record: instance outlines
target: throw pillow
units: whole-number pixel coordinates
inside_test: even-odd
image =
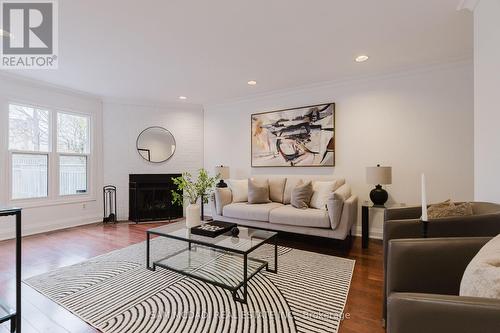
[[[232,196],[232,202],[247,202],[248,200],[248,180],[246,179],[241,180],[237,180],[231,179],[233,180],[227,180],[228,185],[231,190]]]
[[[310,207],[318,209],[326,209],[326,205],[328,200],[329,195],[335,190],[335,186],[336,182],[334,181],[313,181],[313,194],[310,201]]]
[[[255,204],[268,203],[270,202],[269,197],[269,185],[268,180],[260,181],[253,179],[248,179],[248,204]]]
[[[334,193],[330,194],[329,199],[327,204],[330,221],[331,226],[334,231],[340,223],[341,218],[344,204],[345,201],[351,197],[351,188],[348,184],[344,184],[337,189]]]
[[[274,202],[283,203],[284,201],[284,192],[285,188],[286,178],[273,178],[269,179],[269,196],[270,200]]]
[[[472,207],[472,203],[463,203],[456,205],[451,200],[447,200],[447,201],[429,206],[428,211],[428,218],[431,219],[443,218],[461,216],[469,216],[473,214]]]
[[[291,205],[296,208],[303,209],[307,209],[309,206],[310,200],[313,193],[312,183],[310,181],[305,183],[300,181],[296,187],[293,190],[291,194]]]
[[[459,292],[460,296],[464,296],[490,298],[500,299],[500,235],[498,235],[485,244],[471,261],[467,267],[462,278]]]
[[[291,203],[291,195],[294,188],[302,181],[300,178],[292,177],[287,177],[285,186],[283,203],[286,205]]]

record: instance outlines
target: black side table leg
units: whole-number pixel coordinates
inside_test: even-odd
[[[13,333],[16,331],[16,319],[15,317],[11,319],[10,322],[10,332]]]
[[[21,213],[19,210],[16,214],[16,304],[15,329],[17,333],[21,332],[21,298],[21,275],[22,271],[21,260],[22,256],[21,247],[22,238],[21,229]],[[11,324],[11,331],[12,329],[12,322]]]
[[[369,234],[369,207],[365,206],[362,206],[362,247],[363,249],[368,248]]]

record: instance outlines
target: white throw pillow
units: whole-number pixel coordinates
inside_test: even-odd
[[[228,185],[231,190],[232,194],[232,202],[247,202],[248,200],[248,179],[244,179],[240,180],[230,179],[231,180],[227,180]]]
[[[460,290],[460,296],[465,296],[487,298],[493,298],[500,299],[500,235],[498,235],[485,244],[467,266],[461,281]]]
[[[335,189],[336,181],[313,181],[313,194],[311,198],[309,206],[313,208],[326,210],[326,206],[329,196]]]

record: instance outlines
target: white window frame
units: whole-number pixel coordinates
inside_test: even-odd
[[[15,99],[8,99],[6,105],[7,109],[6,116],[6,128],[5,141],[7,145],[7,170],[6,170],[8,189],[8,201],[13,205],[30,208],[47,206],[95,201],[94,174],[94,167],[93,163],[94,157],[94,136],[95,118],[93,114],[51,106],[43,105]],[[49,113],[49,152],[44,152],[13,150],[9,149],[10,112],[8,107],[12,104],[38,109],[47,110]],[[12,168],[12,157],[15,153],[20,154],[48,155],[48,193],[47,197],[20,199],[13,199]],[[88,118],[88,151],[82,154],[78,153],[59,153],[57,150],[57,117],[58,113],[85,117]],[[61,195],[59,185],[59,158],[61,155],[66,156],[85,156],[87,159],[87,168],[86,172],[87,192],[78,194]]]
[[[87,114],[79,113],[71,111],[66,111],[58,110],[54,112],[55,123],[55,127],[56,126],[54,131],[55,139],[53,142],[54,146],[54,152],[57,156],[57,193],[59,197],[70,198],[80,197],[88,195],[90,191],[90,174],[91,165],[92,139],[92,119],[91,115]],[[59,114],[73,115],[74,116],[84,117],[88,119],[88,148],[87,152],[82,153],[62,152],[58,152],[58,128],[57,123]],[[86,193],[66,194],[60,194],[60,156],[77,156],[86,158]]]

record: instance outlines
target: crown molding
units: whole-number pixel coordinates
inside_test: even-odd
[[[76,96],[82,98],[90,98],[102,101],[102,95],[93,94],[85,91],[79,90],[56,84],[41,80],[36,79],[22,75],[14,73],[11,71],[4,70],[0,70],[0,80],[10,80],[26,85],[37,88],[46,88],[65,94]]]
[[[468,10],[472,12],[474,11],[478,4],[479,4],[480,0],[461,0],[457,8],[458,11],[464,10]]]

